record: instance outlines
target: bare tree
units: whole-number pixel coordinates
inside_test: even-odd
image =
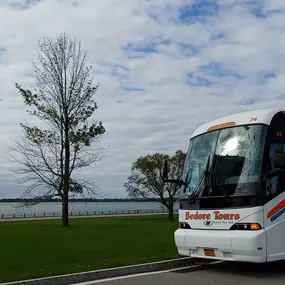
[[[91,195],[98,194],[96,185],[87,180],[81,180],[74,177],[73,172],[92,166],[102,158],[102,148],[95,148],[91,146],[98,141],[105,132],[102,122],[96,122],[92,116],[98,106],[93,99],[99,85],[93,86],[90,75],[91,67],[86,65],[87,59],[86,52],[82,50],[81,42],[70,38],[64,33],[60,33],[55,40],[45,37],[39,42],[38,65],[34,64],[34,69],[36,81],[34,92],[24,89],[16,82],[16,87],[23,99],[24,103],[28,108],[27,112],[31,115],[37,117],[42,124],[37,126],[30,126],[26,123],[21,123],[22,133],[19,140],[14,140],[14,145],[9,148],[17,154],[8,156],[21,166],[15,171],[23,177],[19,182],[29,184],[21,197],[27,199],[34,204],[39,202],[43,198],[51,198],[57,196],[62,199],[62,226],[69,226],[68,205],[70,196],[87,193]]]

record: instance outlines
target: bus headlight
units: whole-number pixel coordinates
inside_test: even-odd
[[[188,223],[184,222],[179,222],[179,226],[178,224],[179,228],[180,229],[191,229],[190,225]]]
[[[260,224],[256,223],[237,223],[233,225],[230,229],[231,230],[243,230],[252,231],[261,230],[262,228]]]

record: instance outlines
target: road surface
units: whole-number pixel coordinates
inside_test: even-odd
[[[210,285],[214,284],[221,285],[267,285],[285,285],[285,262],[278,262],[265,265],[255,265],[244,263],[232,263],[225,262],[216,264],[204,269],[192,272],[165,272],[131,277],[115,278],[110,280],[81,283],[80,285],[137,285],[155,284],[156,285],[184,285],[188,284],[201,285]]]

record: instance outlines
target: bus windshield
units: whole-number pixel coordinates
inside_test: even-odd
[[[185,163],[183,178],[187,186],[182,187],[181,199],[189,198],[194,191],[200,194],[199,197],[208,197],[237,196],[256,195],[256,187],[248,187],[249,184],[260,182],[261,168],[263,152],[267,128],[265,125],[247,125],[228,128],[208,132],[191,139]],[[209,171],[211,179],[207,180],[205,177],[205,168],[210,157],[210,167]],[[210,186],[205,194],[206,181],[210,181]]]

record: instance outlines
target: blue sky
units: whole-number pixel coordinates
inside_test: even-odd
[[[0,30],[0,121],[1,125],[0,162],[0,197],[19,196],[23,188],[16,187],[15,176],[11,171],[14,166],[6,161],[7,145],[20,129],[19,122],[28,119],[31,123],[31,118],[27,117],[23,104],[14,87],[16,81],[28,89],[34,82],[32,62],[36,60],[37,42],[44,36],[55,36],[60,30],[81,38],[83,46],[87,50],[89,63],[93,66],[94,83],[99,82],[100,86],[95,98],[99,107],[97,115],[98,120],[102,120],[107,132],[100,143],[109,146],[102,161],[94,168],[83,173],[86,177],[98,183],[106,197],[122,197],[126,195],[123,185],[130,171],[131,163],[141,155],[157,152],[172,153],[179,149],[187,150],[189,137],[196,127],[205,122],[235,112],[245,110],[283,105],[285,84],[285,0],[254,1],[224,0],[209,1],[179,0],[81,0],[74,1],[66,0],[0,0],[0,25],[5,28]]]

